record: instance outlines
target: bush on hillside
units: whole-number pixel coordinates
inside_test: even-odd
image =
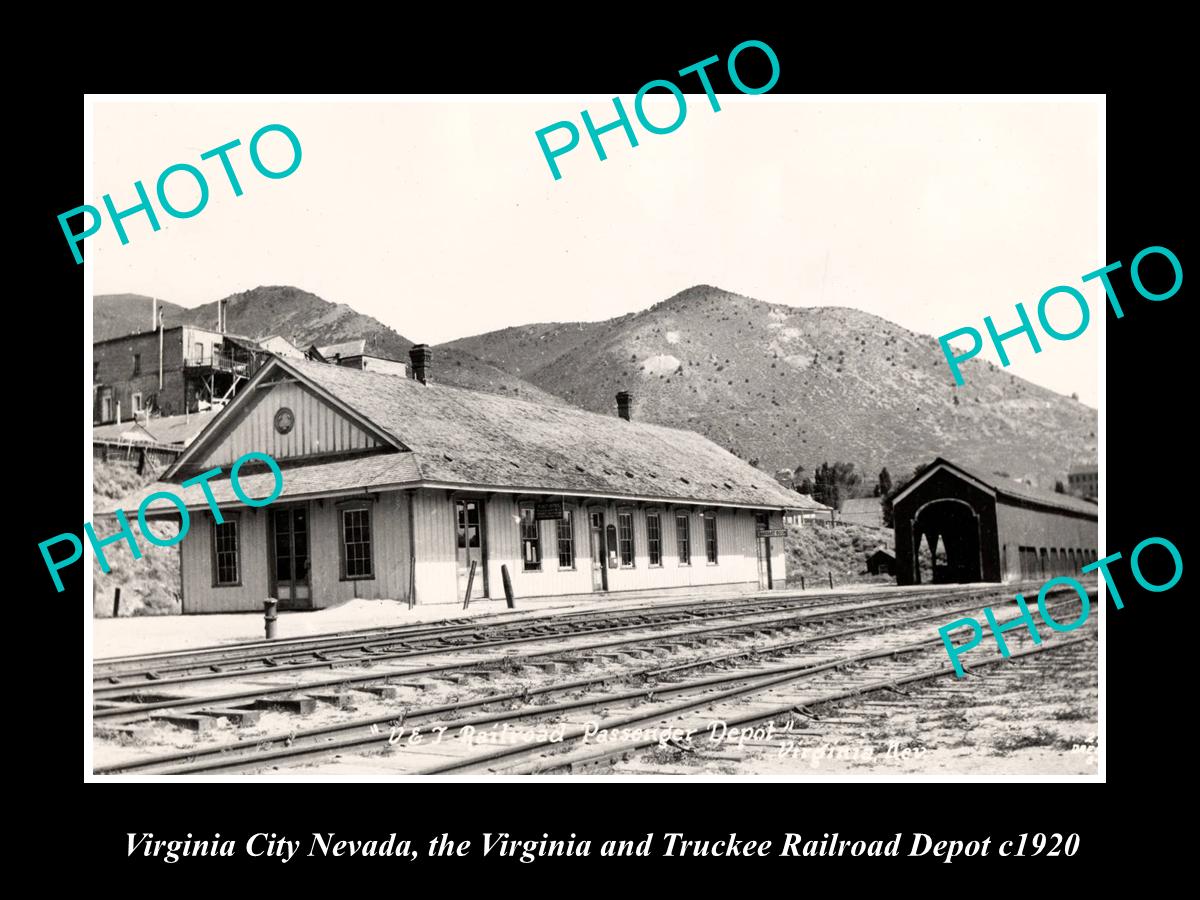
[[[895,575],[872,576],[867,573],[867,557],[881,546],[894,552],[894,532],[890,529],[874,526],[843,523],[832,526],[809,523],[804,526],[788,525],[786,542],[787,562],[787,584],[799,586],[802,575],[810,586],[828,585],[826,573],[832,573],[835,585],[853,583],[895,583]],[[923,545],[921,551],[924,557],[928,557],[928,548]]]
[[[92,553],[93,583],[93,617],[112,617],[115,589],[121,588],[120,616],[178,614],[181,610],[180,556],[178,547],[157,547],[145,542],[139,542],[142,558],[134,560],[126,541],[105,546],[104,551],[111,572],[102,572],[98,559]],[[139,477],[135,466],[122,461],[93,461],[93,512],[111,500],[124,497],[157,478],[158,472],[151,468]],[[115,533],[117,525],[115,517],[93,513],[92,523],[99,538]],[[178,534],[178,525],[170,522],[159,522],[153,525],[155,534],[165,539]]]

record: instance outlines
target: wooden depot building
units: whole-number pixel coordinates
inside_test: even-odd
[[[473,563],[472,598],[503,598],[501,566],[507,566],[516,597],[713,586],[782,587],[786,578],[782,515],[798,506],[798,495],[697,433],[634,421],[630,395],[618,394],[618,415],[610,416],[430,383],[428,346],[413,349],[411,379],[304,360],[272,358],[156,482],[117,504],[133,518],[142,498],[165,489],[185,498],[191,525],[180,547],[183,612],[190,613],[262,610],[264,598],[278,598],[282,609],[324,608],[354,598],[386,598],[438,604],[464,599]],[[239,503],[232,490],[228,468],[243,455],[254,450],[271,455],[282,467],[283,491],[270,505],[258,509]],[[276,481],[270,470],[245,467],[238,481],[249,497],[269,497]],[[183,489],[179,483],[219,465],[223,473],[208,482],[225,521],[217,525],[199,484]],[[179,517],[178,509],[162,499],[148,507],[148,517]]]

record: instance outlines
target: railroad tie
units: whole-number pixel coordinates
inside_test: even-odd
[[[349,694],[344,692],[323,692],[321,693],[311,693],[310,696],[319,702],[332,706],[337,709],[348,709],[354,707],[353,697]]]
[[[396,685],[387,684],[385,685],[359,685],[354,689],[374,695],[382,699],[397,699],[400,695],[400,686]]]
[[[306,715],[312,712],[316,706],[316,700],[309,696],[294,696],[290,697],[266,697],[257,699],[252,705],[254,709],[283,711],[300,715]]]
[[[195,714],[211,717],[215,719],[225,718],[238,727],[244,727],[257,724],[261,714],[260,710],[248,708],[231,708],[208,707],[195,710]]]
[[[152,713],[150,717],[153,721],[163,722],[201,734],[211,730],[216,725],[216,720],[210,716],[181,713],[166,710],[160,712]]]

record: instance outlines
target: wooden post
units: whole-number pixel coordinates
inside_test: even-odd
[[[477,560],[472,560],[464,600],[464,604],[463,609],[466,610],[469,605],[477,563]]]
[[[119,613],[121,592],[121,587],[115,588],[113,607],[113,618],[119,617]]]
[[[501,568],[502,578],[507,607],[511,609],[515,608],[514,603],[514,595],[510,575],[506,564],[503,564]]]
[[[833,582],[832,573],[828,572],[829,583],[831,591],[833,588]]]
[[[803,575],[801,575],[801,581],[802,591],[806,590],[805,581],[805,579]]]
[[[409,609],[412,610],[415,604],[415,556],[410,556],[410,568],[409,591]]]

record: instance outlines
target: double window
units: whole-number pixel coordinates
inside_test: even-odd
[[[344,508],[340,510],[342,553],[342,580],[370,579],[374,578],[373,569],[373,551],[370,507]]]
[[[704,520],[705,547],[707,563],[716,565],[718,562],[717,523],[716,513],[705,513]]]
[[[556,521],[557,535],[558,564],[560,569],[571,569],[575,568],[572,513],[570,509],[565,509],[561,520]]]
[[[653,567],[660,567],[662,563],[662,553],[661,520],[659,514],[650,512],[647,516],[647,536],[649,559],[649,565]]]
[[[523,559],[523,570],[528,571],[540,571],[542,558],[540,543],[539,524],[535,517],[535,509],[531,506],[520,508],[521,523],[520,527]]]
[[[223,522],[217,523],[214,517],[212,535],[213,581],[215,587],[240,585],[240,536],[239,519],[235,513],[222,511]]]
[[[676,535],[678,561],[680,565],[690,565],[691,561],[690,554],[690,526],[689,517],[686,512],[680,512],[675,515]]]
[[[619,556],[621,567],[633,567],[635,558],[633,526],[633,513],[618,513]]]

